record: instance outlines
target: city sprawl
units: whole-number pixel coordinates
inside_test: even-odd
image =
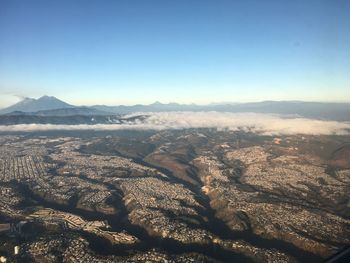
[[[4,260],[23,262],[231,262],[235,261],[254,262],[319,262],[333,254],[350,242],[350,154],[349,135],[265,136],[244,132],[207,129],[187,129],[141,132],[102,132],[93,134],[73,132],[67,135],[50,133],[20,135],[4,134],[0,136],[0,254]]]

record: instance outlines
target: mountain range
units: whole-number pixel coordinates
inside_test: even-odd
[[[7,116],[7,119],[21,116],[22,120],[26,116],[39,116],[43,117],[58,116],[62,117],[69,116],[108,116],[123,115],[138,112],[155,112],[178,111],[209,111],[232,112],[245,112],[268,113],[290,115],[299,116],[309,118],[342,121],[350,121],[350,103],[305,102],[301,101],[267,101],[250,103],[220,104],[199,105],[193,104],[183,104],[173,103],[165,104],[158,102],[152,104],[146,105],[139,104],[130,106],[107,106],[103,105],[87,106],[75,106],[67,103],[52,96],[44,96],[37,99],[30,98],[26,98],[19,102],[9,107],[0,110],[0,114]]]

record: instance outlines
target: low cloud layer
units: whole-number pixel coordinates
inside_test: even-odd
[[[330,134],[345,135],[350,134],[350,122],[327,121],[285,116],[270,114],[246,113],[201,112],[160,112],[156,113],[139,113],[126,116],[148,115],[147,119],[119,124],[73,125],[34,124],[25,124],[4,126],[0,126],[0,131],[34,131],[57,130],[125,130],[129,129],[136,130],[154,130],[175,129],[198,128],[215,128],[221,130],[238,130],[249,131],[261,134],[270,135],[284,134],[285,135],[299,134],[320,135],[332,135]]]

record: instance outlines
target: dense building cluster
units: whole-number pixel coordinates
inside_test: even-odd
[[[85,221],[82,217],[69,213],[58,211],[51,209],[42,209],[28,216],[27,219],[37,219],[41,221],[46,222],[61,224],[63,223],[65,229],[80,230],[95,234],[99,236],[103,237],[109,240],[114,244],[133,244],[139,241],[137,238],[124,232],[116,232],[105,230],[111,227],[105,222],[103,221]]]
[[[1,195],[0,202],[0,212],[1,214],[15,218],[17,218],[21,216],[23,212],[17,208],[17,207],[23,199],[15,189],[11,187],[1,186],[0,189],[0,197]]]
[[[216,170],[211,169],[213,161],[201,156],[194,161],[200,169],[204,185],[203,190],[212,200],[213,206],[220,211],[219,215],[234,231],[245,231],[250,228],[255,234],[271,238],[281,238],[295,245],[325,255],[337,249],[336,247],[325,243],[330,242],[334,244],[338,242],[345,244],[349,243],[350,229],[346,227],[350,222],[350,220],[343,217],[329,207],[336,204],[340,196],[346,197],[348,184],[340,180],[337,175],[331,176],[325,172],[325,166],[317,160],[303,156],[290,155],[274,156],[263,148],[259,146],[238,149],[233,151],[228,149],[224,156],[233,164],[237,160],[243,167],[234,184],[224,183],[231,177],[234,166],[226,165],[217,161]],[[227,174],[227,180],[221,178]]]
[[[140,178],[142,179],[127,180],[121,181],[121,188],[124,193],[124,199],[126,207],[131,211],[129,215],[132,222],[142,226],[148,230],[164,238],[170,238],[185,243],[205,243],[211,240],[211,235],[206,231],[202,229],[190,227],[186,223],[186,219],[190,220],[199,216],[197,210],[204,209],[195,199],[193,193],[179,184],[172,184],[156,178]]]
[[[231,131],[208,130],[155,131],[132,138],[128,136],[98,136],[94,137],[72,136],[31,136],[5,135],[0,138],[0,255],[4,258],[37,262],[235,262],[279,262],[320,261],[350,242],[350,167],[336,167],[324,156],[332,156],[326,149],[330,145],[335,149],[348,139],[341,137],[279,137],[261,136]],[[342,158],[335,163],[347,164]]]
[[[49,156],[54,161],[64,164],[58,169],[58,173],[65,175],[71,175],[78,176],[82,175],[92,179],[101,179],[130,177],[147,176],[155,176],[153,175],[165,176],[155,169],[143,166],[134,162],[130,159],[117,156],[110,156],[83,154],[75,151],[85,144],[80,140],[75,140],[73,141],[67,142],[61,145],[56,146],[56,151]]]

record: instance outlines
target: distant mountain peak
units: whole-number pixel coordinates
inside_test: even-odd
[[[53,96],[51,96],[45,95],[41,97],[36,100],[37,101],[50,101],[50,102],[54,101],[63,103],[68,104],[59,99]]]
[[[75,107],[71,105],[61,100],[60,100],[53,96],[49,96],[45,95],[37,99],[27,97],[22,100],[19,102],[9,107],[2,110],[1,109],[1,113],[8,113],[16,111],[27,112],[33,112],[45,110],[49,110],[67,108],[71,108]]]
[[[149,104],[153,106],[159,106],[164,104],[158,101],[153,102],[155,103]]]
[[[40,97],[36,100],[50,99],[53,98],[57,99],[55,97],[46,95],[44,95]]]
[[[157,101],[153,103],[148,106],[178,106],[181,104],[173,102],[167,103],[162,103],[158,101]]]
[[[52,96],[45,95],[40,97],[36,100],[59,100],[59,99],[53,96]]]

